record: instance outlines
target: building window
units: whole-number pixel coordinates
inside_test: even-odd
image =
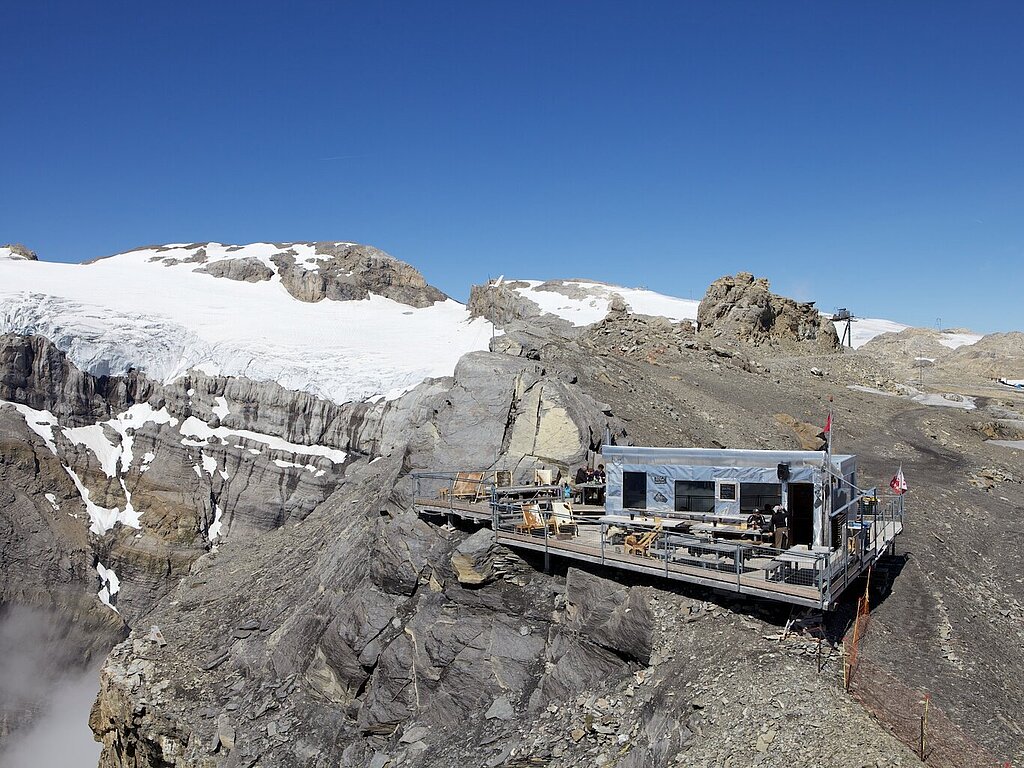
[[[633,472],[623,471],[623,507],[634,509],[646,509],[647,495],[647,476],[645,472]]]
[[[711,481],[680,481],[675,481],[675,497],[674,510],[679,511],[686,511],[698,513],[713,513],[715,505],[715,483]]]
[[[743,510],[754,509],[763,510],[766,504],[773,507],[782,503],[781,484],[775,483],[745,483],[741,483],[740,505]]]
[[[719,500],[726,501],[735,501],[737,498],[737,484],[733,482],[720,482],[718,496]]]

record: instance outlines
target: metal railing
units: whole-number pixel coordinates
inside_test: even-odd
[[[621,526],[573,516],[570,526],[553,519],[556,511],[525,509],[517,505],[499,505],[494,512],[494,528],[498,532],[532,541],[547,554],[587,554],[603,565],[649,571],[662,571],[667,578],[701,577],[737,591],[785,591],[785,585],[809,588],[821,595],[829,564],[829,553],[780,549],[764,545],[718,539],[646,526]]]
[[[834,512],[834,518],[844,517],[839,547],[826,550],[780,549],[762,544],[716,537],[713,533],[700,535],[671,529],[674,521],[665,518],[661,525],[609,523],[563,513],[551,505],[563,499],[561,486],[511,486],[507,471],[483,470],[413,473],[417,506],[488,520],[494,531],[532,544],[532,548],[572,557],[580,557],[605,565],[649,572],[660,570],[667,577],[711,583],[738,591],[785,592],[792,586],[815,591],[822,608],[831,603],[889,547],[902,529],[906,505],[903,495],[880,497],[875,488],[864,491]]]

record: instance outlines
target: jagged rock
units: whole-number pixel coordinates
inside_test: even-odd
[[[516,291],[516,287],[526,287],[527,283],[516,281],[508,281],[472,286],[467,306],[471,317],[484,317],[501,329],[523,321],[533,325],[539,322],[551,323],[566,332],[571,327],[568,322],[551,316],[544,316],[539,307]]]
[[[802,450],[815,451],[824,450],[825,442],[824,435],[820,426],[801,421],[788,414],[778,413],[774,417],[779,424],[792,432]]]
[[[452,556],[451,562],[460,583],[469,586],[478,586],[492,579],[497,546],[494,540],[494,533],[488,528],[482,528],[463,542]]]
[[[773,294],[767,279],[754,277],[750,272],[720,278],[710,285],[698,308],[697,321],[700,334],[707,337],[728,336],[753,344],[770,344],[791,347],[807,346],[813,351],[836,351],[841,347],[832,321],[822,316],[812,303],[801,303]]]
[[[495,547],[489,532],[431,525],[412,514],[410,470],[493,466],[525,475],[533,464],[582,462],[600,447],[606,427],[624,437],[608,403],[627,412],[632,439],[649,444],[751,444],[776,448],[789,427],[764,416],[782,408],[810,414],[823,397],[777,386],[765,377],[730,379],[748,355],[735,343],[693,339],[687,325],[618,313],[572,337],[516,328],[507,346],[465,357],[452,377],[426,382],[397,401],[336,406],[265,383],[190,374],[163,388],[137,376],[102,384],[66,371],[59,357],[32,365],[8,391],[49,404],[84,426],[133,400],[212,423],[350,451],[340,482],[328,488],[303,485],[303,470],[247,459],[252,442],[188,446],[170,429],[145,428],[133,435],[136,455],[157,454],[146,473],[130,471],[127,484],[144,510],[142,540],[130,529],[95,543],[78,528],[57,546],[77,522],[65,510],[77,492],[58,460],[9,405],[0,409],[0,542],[30,542],[31,551],[0,547],[0,568],[39,561],[43,574],[7,579],[4,598],[43,600],[52,581],[55,602],[71,607],[77,590],[86,620],[91,602],[120,626],[120,619],[95,599],[93,555],[115,556],[126,565],[123,610],[138,628],[108,656],[92,724],[104,744],[103,768],[167,765],[195,768],[223,764],[367,766],[374,758],[405,766],[523,763],[663,768],[670,763],[745,765],[764,722],[784,721],[769,749],[798,764],[913,764],[912,757],[834,685],[836,668],[818,675],[812,653],[793,651],[758,620],[736,621],[736,611],[760,612],[741,602],[702,606],[656,586],[632,587],[570,568],[565,583],[541,573],[538,559]],[[984,615],[969,631],[992,634],[997,652],[1011,655],[1020,611],[1009,579],[983,599],[1006,601],[990,610],[959,600],[963,615]],[[900,627],[899,612],[949,579],[923,542],[901,579],[918,579],[872,608]],[[853,434],[899,418],[900,453],[922,474],[944,454],[915,452],[913,416],[883,404],[875,422],[851,418]],[[954,488],[970,471],[997,488],[986,511],[1003,526],[1014,520],[995,497],[1021,498],[1010,467],[981,473],[993,460],[938,477]],[[76,454],[57,437],[58,447],[102,501],[124,500],[84,449]],[[234,520],[216,552],[208,552],[202,534],[215,495]],[[187,451],[214,456],[234,482],[198,481]],[[699,353],[670,359],[666,366],[635,363],[667,342]],[[839,364],[828,382],[809,378],[806,361],[793,365],[801,387],[837,387]],[[607,335],[629,331],[634,352],[608,356]],[[149,590],[151,578],[172,593],[133,599],[130,589]],[[1012,693],[987,685],[1004,712],[1013,711]],[[144,629],[157,621],[167,645],[145,641]],[[478,584],[460,583],[447,565],[482,576]],[[920,481],[913,491],[940,509],[939,497]],[[902,654],[907,644],[879,643],[871,652]],[[954,644],[963,625],[951,626],[940,641]],[[833,754],[832,744],[856,742],[857,750]],[[944,647],[942,665],[967,656]],[[926,649],[928,631],[906,641]],[[43,492],[55,493],[60,514],[44,500]],[[1001,549],[999,562],[1012,562],[1012,550]],[[955,496],[940,508],[961,509]]]
[[[568,625],[583,637],[627,659],[644,664],[649,663],[652,649],[653,615],[640,589],[624,587],[619,583],[601,578],[575,568],[569,568],[566,578],[566,591]]]
[[[274,275],[274,271],[258,259],[251,257],[229,259],[213,262],[197,268],[193,271],[206,273],[216,277],[252,283],[270,280]]]
[[[514,716],[514,711],[507,696],[503,696],[495,699],[484,715],[485,719],[511,720]]]
[[[294,251],[285,250],[271,258],[278,268],[284,287],[299,300],[313,302],[329,299],[336,300],[364,300],[371,292],[414,307],[424,307],[447,298],[444,294],[428,284],[420,272],[413,267],[371,246],[342,243],[318,242],[315,246],[317,255],[325,258],[318,259],[315,270],[296,263]]]

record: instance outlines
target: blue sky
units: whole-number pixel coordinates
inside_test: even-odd
[[[4,35],[0,84],[5,109],[0,131],[4,178],[0,193],[0,242],[23,241],[46,259],[74,261],[162,241],[354,240],[375,245],[421,268],[430,281],[458,298],[487,276],[587,277],[699,299],[711,279],[744,269],[770,278],[777,292],[918,325],[969,326],[981,331],[1024,329],[1024,4],[1017,2],[716,2],[701,3],[495,2],[6,3],[0,15]]]

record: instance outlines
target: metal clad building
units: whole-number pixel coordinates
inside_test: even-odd
[[[856,457],[811,451],[792,451],[604,446],[602,454],[607,466],[607,513],[628,514],[642,511],[654,515],[682,512],[743,520],[753,511],[780,504],[789,510],[792,543],[811,547],[830,547],[832,537],[831,510],[839,510],[854,497],[852,490],[856,485]]]

